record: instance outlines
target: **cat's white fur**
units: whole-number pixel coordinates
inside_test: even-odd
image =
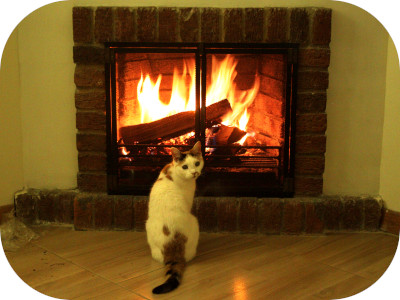
[[[177,148],[171,148],[173,159],[172,163],[166,166],[161,173],[151,189],[149,202],[148,219],[146,223],[147,239],[151,249],[151,253],[153,258],[158,261],[164,263],[163,251],[164,245],[169,242],[177,232],[184,235],[187,239],[185,246],[185,261],[188,262],[195,256],[199,237],[199,227],[197,219],[191,212],[196,185],[196,179],[200,174],[204,164],[201,154],[201,146],[198,141],[190,152],[198,155],[187,154],[183,160],[178,159],[183,157]],[[163,230],[164,226],[168,229],[169,233],[167,236]],[[201,162],[197,167],[196,162]]]

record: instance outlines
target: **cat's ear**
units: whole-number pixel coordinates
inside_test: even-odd
[[[201,142],[199,141],[197,142],[196,142],[192,149],[189,151],[194,155],[201,155]]]
[[[182,155],[181,153],[177,148],[173,147],[171,149],[172,156],[174,161],[178,161],[181,157]]]

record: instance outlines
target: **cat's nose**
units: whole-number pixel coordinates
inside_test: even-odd
[[[196,172],[192,173],[192,174],[194,178],[199,176],[199,172]]]

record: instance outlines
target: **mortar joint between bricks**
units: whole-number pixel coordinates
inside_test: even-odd
[[[176,23],[177,23],[175,31],[175,41],[178,42],[182,42],[181,33],[181,23],[182,13],[181,9],[175,8],[174,8],[176,12]]]
[[[261,234],[261,225],[259,221],[260,215],[260,208],[262,200],[261,198],[257,198],[256,201],[257,217],[256,223],[257,227],[256,228],[256,232],[257,234]]]
[[[104,115],[105,117],[105,111],[101,109],[91,108],[76,108],[76,113],[92,113],[100,115]]]
[[[77,47],[90,47],[94,46],[94,42],[81,42],[77,41],[79,42],[74,41],[74,45],[72,46]]]
[[[91,44],[95,43],[95,12],[97,8],[98,7],[88,7],[89,10],[90,8],[91,14],[91,33],[90,31],[91,39]]]
[[[246,12],[244,8],[239,9],[241,10],[241,16],[242,14],[241,22],[242,28],[241,37],[242,41],[246,41],[247,40],[246,37],[246,21],[245,23],[246,16]]]
[[[138,41],[138,25],[137,21],[138,17],[137,12],[137,8],[130,8],[132,12],[133,16],[133,37],[134,41]]]
[[[270,9],[266,8],[264,8],[263,11],[263,23],[264,21],[263,27],[263,31],[262,42],[265,42],[267,40],[268,36],[268,22],[270,14]]]
[[[298,69],[298,73],[305,72],[320,72],[329,73],[328,68],[329,67],[313,66],[299,66]]]
[[[365,210],[365,200],[363,200],[362,203],[362,215],[361,220],[362,218],[361,225],[361,230],[363,230],[364,232],[365,228],[366,215]]]
[[[329,50],[330,52],[330,47],[329,45],[317,44],[308,44],[306,45],[299,45],[299,50],[314,50],[312,49],[319,50]]]
[[[290,33],[291,31],[291,18],[292,10],[294,9],[287,9],[286,19],[287,23],[286,37],[286,41],[290,41],[291,39]]]
[[[202,38],[201,40],[202,34],[202,20],[203,8],[200,8],[199,10],[198,25],[197,23],[198,29],[198,33],[197,40],[198,42],[202,42]]]
[[[285,198],[280,198],[280,201],[279,201],[281,205],[280,206],[280,225],[279,234],[282,234],[284,229],[283,227],[284,227],[283,221],[284,217],[284,208],[286,204]]]
[[[313,8],[308,8],[307,10],[309,21],[309,28],[308,37],[308,41],[307,45],[309,46],[313,46],[312,40],[313,28],[314,22],[314,18],[316,11],[316,9],[312,7]]]
[[[116,38],[115,31],[116,15],[116,7],[109,7],[111,11],[111,42],[115,41],[115,36]]]
[[[225,42],[225,37],[224,22],[225,24],[224,17],[226,9],[227,8],[222,8],[220,9],[219,10],[219,18],[220,22],[219,23],[220,27],[218,40],[222,42]]]
[[[157,8],[154,10],[156,11],[155,15],[156,17],[156,21],[155,36],[155,41],[159,41],[159,9]]]

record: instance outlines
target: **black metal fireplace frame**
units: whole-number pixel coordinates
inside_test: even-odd
[[[228,178],[233,177],[231,187],[223,187],[224,183],[208,188],[206,181],[213,182],[220,179],[216,174],[207,173],[207,167],[218,166],[206,159],[205,176],[199,177],[198,184],[202,190],[199,195],[208,196],[251,196],[274,197],[292,197],[294,192],[294,165],[295,129],[295,123],[297,80],[297,66],[298,44],[288,43],[271,44],[253,43],[105,43],[106,55],[105,73],[106,79],[107,151],[107,185],[109,194],[124,194],[147,195],[151,187],[151,184],[136,186],[121,184],[119,179],[120,169],[125,165],[119,161],[121,157],[117,140],[116,83],[116,71],[115,54],[120,53],[191,53],[195,55],[196,69],[196,92],[195,137],[202,142],[203,154],[205,149],[206,80],[207,54],[284,54],[287,60],[286,81],[284,144],[275,160],[278,160],[279,183],[267,184],[268,177],[256,178],[258,174],[226,174]],[[161,167],[170,161],[170,157],[157,157],[155,161],[144,159],[144,163],[157,167]],[[167,147],[151,144],[138,144],[129,147]],[[262,147],[246,146],[248,148],[257,148],[276,149],[282,147],[266,146]],[[267,166],[272,161],[265,158],[266,165],[260,164],[261,168]],[[185,149],[191,146],[182,145],[178,148]],[[227,146],[215,146],[212,148],[223,148]]]

